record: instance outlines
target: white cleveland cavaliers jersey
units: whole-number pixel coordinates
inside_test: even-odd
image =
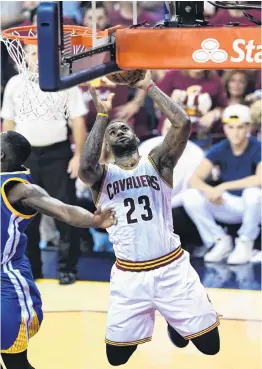
[[[117,224],[107,229],[117,258],[132,261],[138,261],[151,260],[167,254],[175,250],[180,244],[179,236],[173,233],[173,226],[171,204],[172,189],[160,176],[156,168],[154,163],[150,157],[143,157],[134,168],[124,169],[117,165],[113,164],[108,165],[97,201],[97,205],[103,209],[108,206],[113,207],[116,212],[118,220]]]

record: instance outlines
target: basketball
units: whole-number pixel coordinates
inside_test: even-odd
[[[113,83],[121,85],[125,85],[134,84],[139,81],[144,79],[146,72],[146,70],[138,69],[134,70],[125,70],[120,72],[116,72],[108,75],[106,75],[106,78],[110,80]]]

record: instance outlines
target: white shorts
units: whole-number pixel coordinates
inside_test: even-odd
[[[190,264],[188,252],[183,251],[179,257],[168,265],[162,266],[155,270],[137,272],[120,270],[114,265],[111,272],[111,283],[108,315],[106,337],[106,343],[120,346],[141,344],[151,340],[154,326],[155,316],[156,309],[176,331],[186,339],[191,339],[206,333],[219,325],[219,319],[218,315],[211,305],[206,292],[200,281],[199,276]]]

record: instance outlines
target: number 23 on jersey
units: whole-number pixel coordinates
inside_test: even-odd
[[[129,224],[137,223],[140,219],[139,218],[140,218],[144,221],[150,221],[153,217],[152,208],[151,210],[149,197],[145,195],[138,197],[137,201],[132,198],[128,198],[124,199],[124,206],[128,208],[128,210],[126,214],[127,222]],[[139,217],[136,216],[136,208],[138,207],[143,207],[144,211]]]

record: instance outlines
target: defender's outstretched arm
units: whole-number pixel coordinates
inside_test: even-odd
[[[99,210],[93,214],[83,208],[66,204],[52,197],[42,188],[36,185],[31,184],[17,183],[8,193],[8,199],[11,204],[21,200],[23,205],[44,214],[55,218],[76,227],[86,228],[90,227],[99,228],[106,228],[115,224],[116,220],[112,209]]]

